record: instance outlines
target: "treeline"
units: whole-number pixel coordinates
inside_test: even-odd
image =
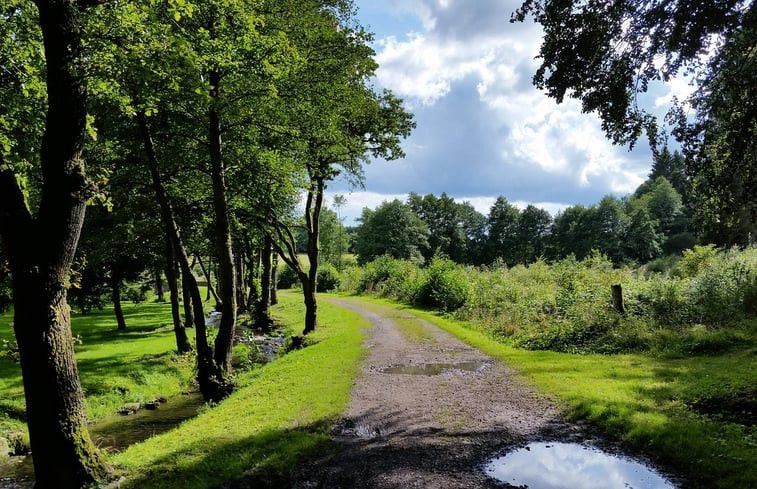
[[[479,265],[500,262],[510,266],[533,263],[541,258],[553,261],[573,256],[581,261],[597,250],[616,263],[645,263],[660,256],[679,254],[697,243],[692,224],[692,212],[688,204],[689,184],[684,172],[685,163],[680,153],[665,151],[656,158],[649,178],[632,195],[622,198],[606,196],[597,204],[589,206],[576,205],[568,208],[553,217],[546,211],[530,205],[521,211],[502,197],[498,198],[486,216],[476,211],[469,202],[458,202],[444,194],[440,196],[411,194],[406,202],[385,202],[374,210],[364,209],[354,240],[354,250],[361,265],[384,255],[427,263],[435,255],[445,256],[458,263]]]
[[[341,173],[360,181],[362,164],[370,156],[392,160],[404,156],[399,142],[414,128],[412,117],[390,91],[376,91],[370,82],[377,68],[370,45],[372,37],[356,20],[352,1],[211,1],[123,2],[24,0],[2,8],[0,39],[0,308],[13,307],[15,333],[24,383],[37,487],[80,488],[100,480],[108,471],[87,433],[85,406],[75,364],[68,299],[85,311],[107,299],[114,303],[120,329],[128,327],[120,310],[121,299],[132,293],[126,285],[150,278],[159,294],[168,289],[178,353],[194,351],[199,388],[206,400],[219,401],[234,389],[230,352],[239,314],[251,314],[249,323],[266,328],[276,255],[289,265],[301,282],[306,311],[304,334],[317,327],[316,281],[320,250],[318,246],[325,185]],[[205,280],[223,317],[213,335],[205,328],[205,304],[198,284]],[[303,228],[307,239],[303,249],[296,244],[297,206],[303,194],[306,198]],[[305,251],[312,266],[301,265],[298,251]]]

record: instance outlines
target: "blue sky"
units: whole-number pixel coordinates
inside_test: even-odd
[[[597,203],[606,194],[623,195],[632,191],[645,179],[651,165],[651,154],[642,140],[634,151],[613,145],[603,137],[597,116],[581,113],[579,103],[569,100],[559,105],[531,86],[541,35],[540,27],[531,22],[509,24],[510,15],[521,3],[515,0],[357,0],[359,22],[375,34],[374,48],[379,67],[374,83],[377,89],[388,88],[405,100],[406,107],[415,115],[417,128],[403,144],[407,157],[399,162],[373,161],[365,168],[365,189],[350,189],[345,181],[332,182],[327,191],[328,204],[336,193],[345,195],[348,203],[341,213],[350,225],[365,206],[373,208],[384,200],[403,198],[410,192],[438,194],[444,192],[458,200],[468,200],[483,214],[500,194],[521,207],[532,203],[554,213],[568,205]],[[641,102],[662,114],[671,95],[685,96],[689,87],[682,81],[669,86],[655,85]]]

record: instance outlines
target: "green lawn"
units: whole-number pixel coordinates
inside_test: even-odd
[[[364,353],[362,345],[365,335],[359,331],[370,325],[357,314],[322,302],[319,306],[319,327],[308,338],[309,346],[286,355],[275,362],[237,376],[237,389],[230,397],[216,406],[207,408],[197,417],[184,423],[177,429],[135,445],[111,459],[125,476],[121,488],[168,488],[195,489],[219,487],[222,483],[246,477],[254,478],[254,487],[283,487],[302,460],[321,452],[328,444],[331,425],[346,407],[353,381]],[[300,294],[281,291],[279,296],[280,304],[274,307],[274,316],[291,332],[300,331],[304,309]]]
[[[738,489],[757,486],[757,427],[730,422],[725,415],[704,416],[691,408],[699,400],[713,398],[727,398],[737,393],[750,393],[753,405],[757,387],[757,349],[752,347],[711,356],[703,355],[674,359],[657,358],[642,354],[620,355],[580,355],[516,349],[497,342],[472,326],[448,319],[439,314],[411,308],[381,299],[361,297],[365,301],[399,308],[428,320],[488,354],[519,370],[524,379],[565,405],[569,418],[590,420],[610,438],[650,457],[688,479],[687,487]]]
[[[81,379],[87,402],[89,420],[96,420],[114,412],[126,402],[142,402],[159,396],[170,397],[178,395],[186,389],[193,377],[193,357],[180,357],[175,354],[175,339],[172,328],[170,305],[166,303],[145,302],[137,304],[126,302],[123,307],[127,325],[127,331],[117,331],[112,306],[84,315],[72,314],[72,332],[78,339],[75,349]],[[0,436],[12,432],[25,431],[23,387],[19,365],[7,358],[0,358]],[[13,340],[12,313],[0,314],[0,339]]]

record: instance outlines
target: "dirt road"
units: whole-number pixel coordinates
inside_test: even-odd
[[[332,303],[357,311],[372,322],[366,346],[369,350],[361,375],[354,386],[350,406],[334,430],[337,452],[323,458],[301,473],[293,487],[300,488],[468,488],[503,487],[484,474],[483,464],[509,447],[527,440],[578,436],[577,429],[562,422],[559,408],[517,380],[512,369],[478,351],[429,323],[403,312],[350,299],[328,299]]]

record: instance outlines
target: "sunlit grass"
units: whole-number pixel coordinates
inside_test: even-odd
[[[568,418],[589,420],[614,440],[654,459],[665,467],[686,478],[686,487],[717,488],[744,488],[757,486],[757,428],[750,427],[697,413],[689,406],[698,399],[721,396],[733,392],[754,390],[757,385],[757,348],[747,348],[711,356],[703,355],[674,359],[658,358],[642,354],[612,355],[581,355],[517,349],[498,342],[473,327],[431,312],[411,308],[377,298],[361,298],[366,301],[398,308],[427,320],[518,370],[524,379],[565,406]]]
[[[364,354],[362,347],[364,335],[361,331],[370,325],[356,313],[321,302],[319,309],[319,328],[307,338],[310,346],[290,353],[274,362],[237,377],[238,388],[231,397],[214,407],[208,408],[197,417],[184,423],[177,429],[133,446],[112,459],[126,476],[122,488],[171,488],[194,489],[219,487],[222,483],[248,476],[254,479],[254,487],[283,487],[304,458],[316,454],[328,444],[331,424],[347,405],[353,380],[359,369],[359,363]],[[304,312],[301,297],[295,293],[282,292],[279,297],[280,304],[274,307],[274,314],[281,323],[292,332],[299,331]]]
[[[72,314],[72,332],[77,341],[75,347],[78,368],[87,403],[89,420],[96,420],[113,413],[126,402],[143,402],[159,396],[172,397],[186,390],[193,376],[193,361],[191,357],[180,357],[175,354],[176,347],[169,304],[150,302],[135,303],[125,302],[123,308],[127,327],[127,331],[118,331],[111,306],[84,315],[76,313]],[[25,405],[20,366],[7,358],[0,358],[0,434],[15,431],[25,431]],[[0,339],[13,340],[12,313],[0,314]]]

